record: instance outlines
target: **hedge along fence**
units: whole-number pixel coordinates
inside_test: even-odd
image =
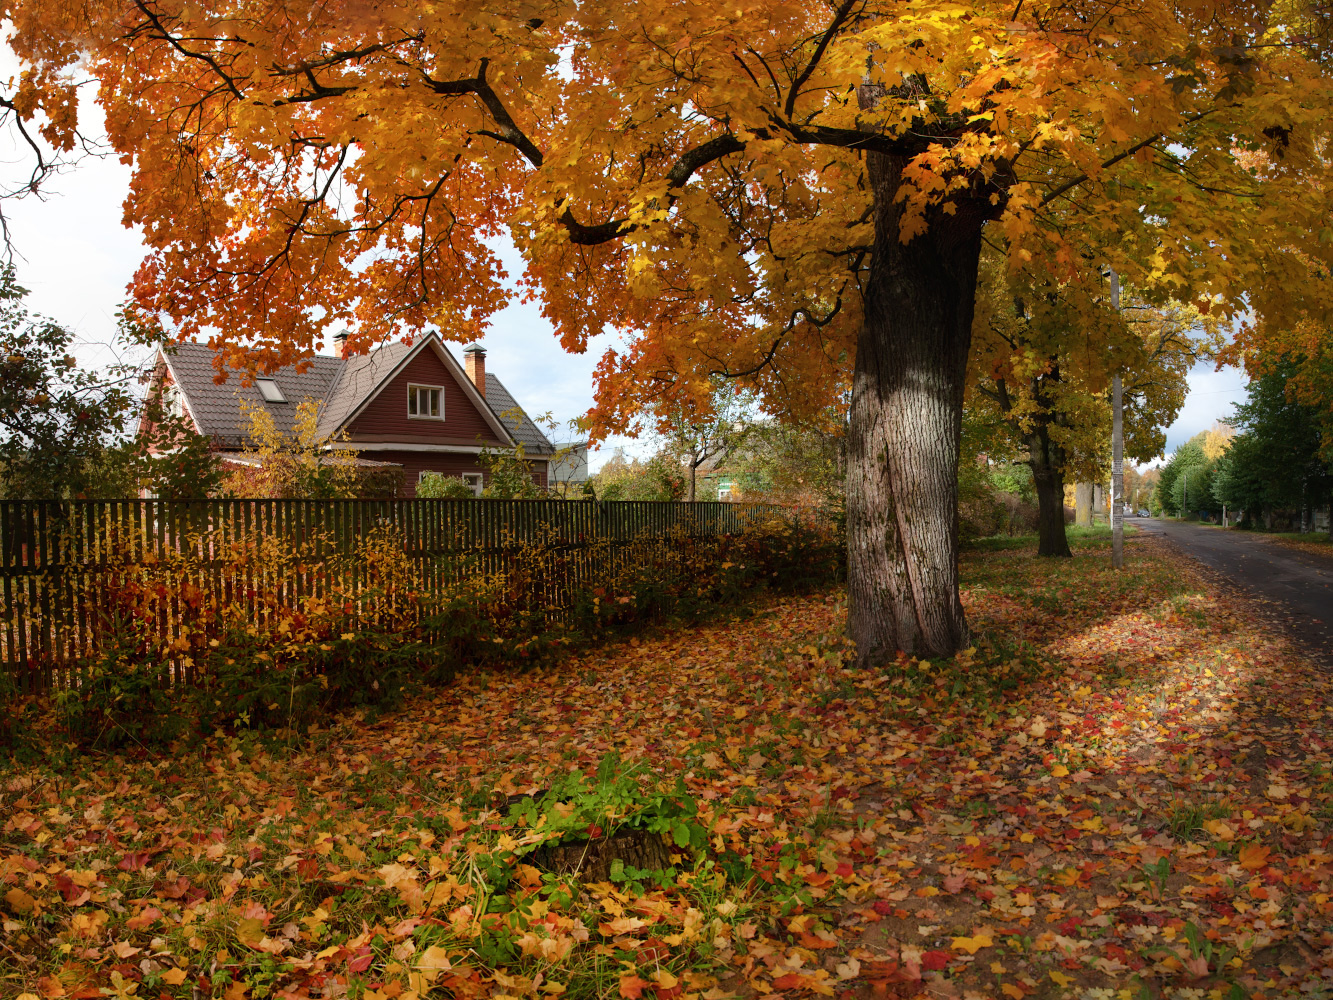
[[[799,519],[793,511],[769,505],[528,500],[422,500],[393,501],[279,500],[0,502],[0,661],[12,686],[25,693],[78,687],[90,660],[106,660],[108,646],[133,647],[136,661],[152,660],[161,685],[198,681],[202,665],[224,637],[238,633],[278,642],[347,640],[361,631],[431,640],[448,638],[442,609],[493,625],[495,642],[513,647],[536,637],[613,624],[672,605],[736,597],[733,591],[822,565],[821,578],[841,571],[831,524]]]

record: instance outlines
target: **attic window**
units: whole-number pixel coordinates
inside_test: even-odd
[[[287,401],[274,379],[263,378],[259,378],[255,380],[262,397],[266,402],[277,403],[284,403]]]
[[[442,386],[416,385],[408,385],[408,419],[443,419],[443,407],[442,403],[443,391]]]

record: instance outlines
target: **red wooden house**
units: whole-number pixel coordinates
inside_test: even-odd
[[[431,333],[408,345],[394,342],[365,355],[348,358],[319,356],[309,359],[303,371],[292,365],[243,386],[237,376],[217,384],[216,352],[201,344],[181,343],[159,351],[150,395],[161,391],[171,408],[189,418],[199,432],[212,438],[223,455],[245,449],[247,422],[242,404],[265,407],[281,431],[291,432],[298,404],[307,399],[320,402],[319,435],[335,439],[334,448],[354,448],[363,459],[402,466],[407,497],[413,496],[420,477],[428,471],[461,477],[480,494],[486,474],[479,463],[481,451],[512,451],[520,442],[537,484],[546,487],[548,463],[556,450],[495,375],[486,371],[486,351],[475,343],[464,349],[465,362],[461,366],[437,334]],[[346,338],[337,338],[340,349]]]

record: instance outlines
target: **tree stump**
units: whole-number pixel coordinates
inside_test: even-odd
[[[609,837],[571,839],[541,846],[525,859],[538,869],[561,875],[573,875],[586,882],[609,881],[613,862],[620,860],[626,867],[644,870],[664,870],[671,866],[671,846],[662,835],[636,829],[624,829]],[[503,810],[530,798],[541,801],[549,791],[544,789],[528,794],[506,795],[496,792],[492,804],[498,810]]]
[[[671,867],[670,848],[662,835],[634,829],[625,829],[610,836],[591,839],[569,840],[541,846],[529,858],[537,868],[561,875],[574,875],[584,882],[609,881],[613,862],[620,860],[625,867],[643,870],[659,870]]]

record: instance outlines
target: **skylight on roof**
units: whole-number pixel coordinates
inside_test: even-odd
[[[262,397],[266,402],[279,403],[285,403],[286,399],[274,379],[263,378],[259,378],[255,380]]]

